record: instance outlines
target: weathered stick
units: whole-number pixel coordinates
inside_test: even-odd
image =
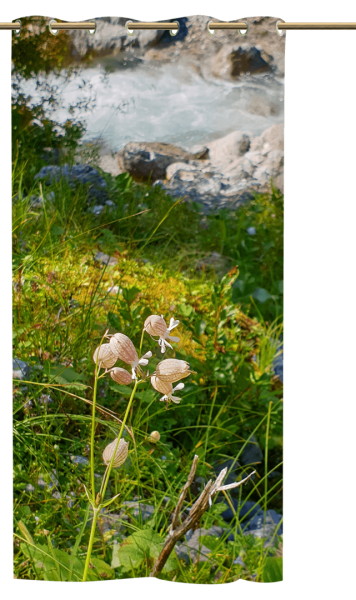
[[[178,525],[179,517],[187,491],[193,481],[199,456],[195,455],[193,461],[192,467],[186,483],[183,488],[175,509],[173,513],[172,522],[162,550],[157,560],[149,577],[155,577],[161,572],[173,549],[178,540],[181,539],[188,530],[195,527],[199,522],[202,516],[211,504],[212,497],[219,491],[223,491],[227,489],[231,489],[239,486],[248,480],[255,472],[254,471],[244,479],[238,482],[224,486],[221,485],[227,473],[227,468],[223,469],[217,477],[214,483],[209,480],[200,496],[193,505],[188,516]]]

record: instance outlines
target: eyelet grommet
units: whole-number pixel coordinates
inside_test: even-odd
[[[210,27],[210,23],[213,21],[209,21],[207,24],[207,29],[209,33],[209,34],[213,36],[215,34],[215,30],[211,30]]]
[[[95,36],[96,30],[96,22],[95,24],[95,29],[91,30],[88,30],[88,33],[93,36],[94,34]]]
[[[238,31],[239,35],[243,36],[247,35],[249,27],[248,23],[246,23],[246,29],[242,30],[239,29]]]
[[[51,34],[54,35],[58,35],[59,31],[58,29],[56,30],[52,28],[52,24],[56,24],[58,22],[54,19],[51,19],[49,23],[49,29]]]
[[[177,25],[177,29],[173,30],[168,30],[170,31],[170,35],[172,36],[176,36],[178,34],[179,30],[179,23],[177,22],[174,23]]]
[[[279,29],[278,24],[284,22],[279,20],[279,21],[276,22],[276,29],[279,36],[283,36],[284,32],[284,31]]]
[[[19,35],[21,32],[22,25],[20,20],[16,20],[18,21],[14,21],[14,23],[19,24],[19,29],[15,30],[13,30],[13,32],[15,35]]]
[[[125,25],[125,30],[126,28],[127,35],[132,36],[134,35],[135,30],[131,30],[130,31],[129,26],[132,22],[131,21],[127,21]]]

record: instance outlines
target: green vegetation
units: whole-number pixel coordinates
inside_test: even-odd
[[[69,186],[66,179],[44,186],[33,177],[46,162],[43,148],[57,149],[62,162],[73,163],[83,129],[78,123],[68,123],[60,136],[39,107],[30,109],[26,98],[18,97],[14,104],[13,184],[14,356],[27,362],[32,368],[25,381],[14,380],[14,486],[15,576],[22,579],[82,580],[92,515],[88,509],[84,489],[90,478],[90,464],[82,459],[89,454],[94,365],[91,358],[105,331],[125,333],[139,348],[143,321],[152,313],[181,320],[175,331],[182,341],[164,356],[188,360],[195,373],[187,380],[180,405],[159,403],[160,395],[148,386],[135,394],[135,407],[127,422],[136,435],[125,465],[112,471],[108,494],[122,494],[98,519],[88,580],[147,576],[169,529],[169,518],[187,478],[194,454],[199,454],[197,475],[207,481],[222,462],[230,460],[238,462],[252,438],[263,450],[263,461],[252,466],[257,472],[254,480],[239,488],[238,499],[258,501],[263,509],[282,510],[282,384],[271,370],[282,336],[283,224],[283,196],[272,186],[269,194],[259,195],[235,211],[203,217],[194,205],[170,198],[160,187],[135,183],[127,173],[114,178],[104,173],[109,198],[114,204],[95,217],[88,201],[88,185]],[[200,540],[211,551],[207,561],[187,565],[172,554],[161,577],[170,580],[200,583],[230,582],[240,578],[274,582],[281,577],[281,538],[275,533],[268,548],[261,539],[242,534],[244,523],[236,513],[224,537],[206,536]],[[102,451],[118,433],[131,390],[107,378],[98,381],[98,407],[95,446],[95,473],[103,475]],[[220,514],[226,509],[222,493],[205,514],[200,527],[227,526]],[[137,498],[155,509],[144,523],[140,510],[135,516],[127,503]],[[153,351],[150,369],[161,359],[158,346],[146,336],[142,351]],[[94,259],[99,251],[118,259],[111,267]],[[186,506],[191,506],[198,492],[197,483],[188,493]],[[154,445],[148,438],[153,429],[160,433],[160,441]],[[252,470],[247,464],[237,471],[241,479]],[[42,206],[33,207],[33,197],[41,197]],[[109,516],[123,512],[115,523]],[[224,493],[229,504],[234,491]],[[235,541],[225,540],[234,531]],[[255,227],[255,236],[246,230]]]

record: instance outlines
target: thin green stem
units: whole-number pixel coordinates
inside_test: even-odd
[[[134,397],[139,381],[136,379],[129,401],[121,426],[117,440],[116,446],[114,451],[109,465],[107,471],[106,479],[104,484],[102,488],[101,498],[104,499],[112,467],[117,450],[119,443],[121,439],[123,430],[127,420],[129,413]]]
[[[94,385],[93,394],[92,415],[91,438],[90,448],[91,458],[90,465],[91,471],[91,475],[92,497],[93,501],[95,501],[95,489],[94,466],[94,447],[95,425],[95,410],[96,406],[97,384],[98,379],[97,372],[97,366],[96,364],[95,369]]]
[[[94,539],[97,521],[100,510],[100,507],[96,508],[93,507],[93,519],[90,536],[88,549],[86,559],[83,577],[83,581],[84,583],[87,579],[88,569],[89,567],[92,550]]]
[[[264,509],[263,530],[264,532],[266,520],[267,506],[268,498],[267,500],[268,492],[268,480],[267,476],[268,468],[268,442],[270,426],[270,420],[273,401],[270,401],[268,409],[267,418],[266,429],[265,452],[265,470],[264,493]],[[260,558],[259,562],[258,573],[256,580],[259,581],[262,572],[263,554],[264,545],[263,543],[263,539],[262,537],[261,546]]]
[[[206,455],[209,437],[210,432],[211,420],[217,394],[218,389],[217,384],[217,382],[215,382],[215,389],[212,403],[211,403],[209,416],[207,430],[205,441],[204,452],[204,461],[206,461]]]

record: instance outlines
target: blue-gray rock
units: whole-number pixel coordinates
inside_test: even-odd
[[[57,491],[53,493],[52,496],[54,498],[58,500],[62,499],[61,498],[61,493]]]
[[[154,515],[155,508],[154,506],[135,501],[124,501],[123,503],[127,508],[132,516],[136,519],[142,518],[143,523],[144,522],[152,517],[153,513]]]
[[[240,458],[240,460],[243,465],[247,465],[259,463],[262,461],[263,455],[261,450],[254,435],[252,435],[249,441],[245,447]]]
[[[281,344],[278,349],[277,351],[281,353],[274,359],[272,367],[275,374],[278,376],[282,383],[283,383],[283,344]]]
[[[245,524],[261,511],[261,507],[259,504],[252,501],[243,501],[239,502],[239,500],[235,498],[231,498],[232,502],[235,512],[239,514],[239,520],[244,519],[243,523]],[[225,521],[230,522],[234,518],[234,514],[230,506],[228,506],[227,510],[222,513],[221,514]],[[225,501],[226,505],[228,503]]]
[[[35,491],[35,487],[31,484],[28,484],[25,489],[28,493],[33,493]]]
[[[246,534],[248,533],[253,535],[256,537],[267,537],[275,531],[276,527],[280,522],[282,518],[282,515],[278,514],[275,510],[271,509],[266,512],[265,526],[263,525],[264,517],[264,511],[262,510],[257,513],[249,522],[247,527],[244,532]],[[277,534],[282,536],[283,532],[283,525],[281,524],[278,529]]]
[[[31,368],[27,363],[17,358],[13,358],[13,378],[16,379],[24,380],[25,379],[29,376]]]
[[[76,183],[89,185],[88,192],[88,198],[91,200],[101,200],[105,202],[108,198],[105,180],[100,175],[98,171],[89,165],[75,165],[71,167],[67,164],[62,165],[64,166],[44,166],[35,177],[35,179],[44,180],[47,186],[58,181],[62,178],[66,179],[72,188]]]
[[[87,465],[89,462],[90,461],[86,458],[82,456],[78,455],[72,455],[70,458],[72,462],[72,463],[80,465]]]
[[[206,536],[221,537],[224,533],[224,529],[218,526],[214,526],[209,529],[200,528],[194,531],[192,535],[184,543],[175,545],[175,551],[178,558],[186,561],[199,562],[204,562],[208,560],[211,550],[204,546],[200,540],[200,536]]]
[[[246,230],[249,235],[252,236],[256,235],[256,231],[255,227],[248,227],[250,228],[246,228],[248,229]]]

